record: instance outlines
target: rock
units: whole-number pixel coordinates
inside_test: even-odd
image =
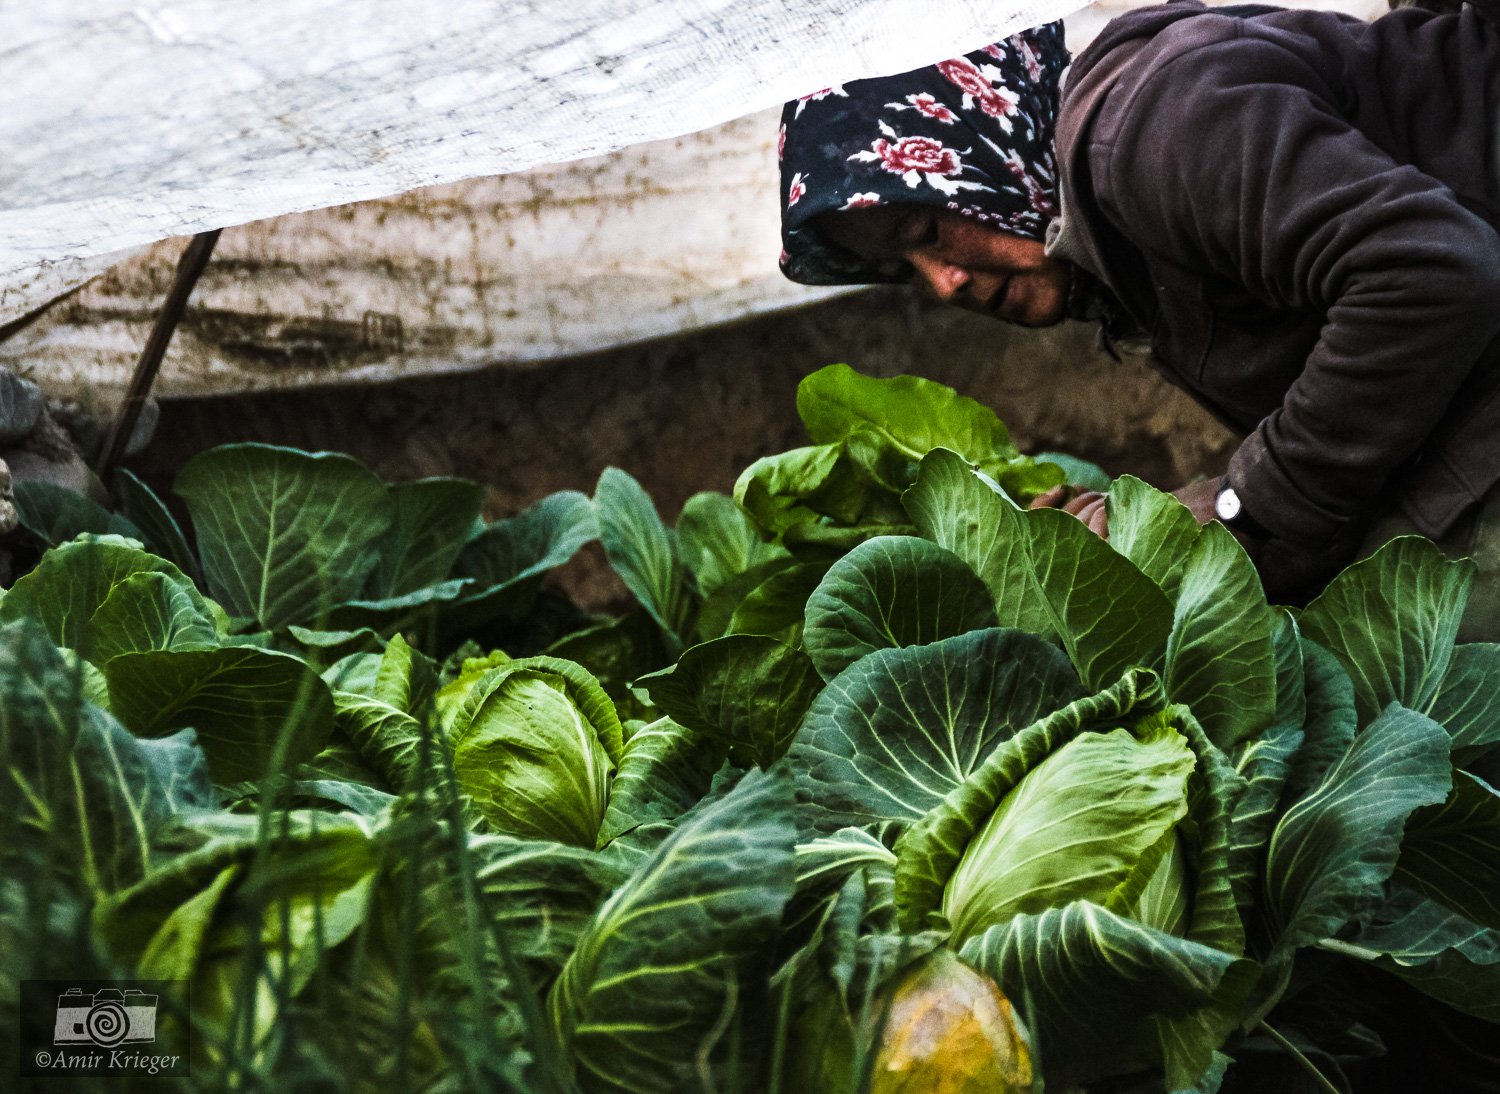
[[[148,399],[142,406],[133,428],[131,436],[124,449],[124,456],[129,457],[137,455],[147,447],[153,438],[160,419],[160,407],[156,399]]]
[[[77,451],[96,461],[101,457],[113,424],[120,411],[119,404],[103,405],[70,399],[47,398],[43,418],[52,420],[67,434]],[[160,406],[154,398],[148,398],[139,411],[131,436],[122,453],[126,459],[143,451],[153,439],[160,417]]]
[[[102,504],[109,500],[96,476],[79,455],[51,456],[27,449],[9,449],[4,454],[3,459],[9,463],[11,472],[15,479],[48,483],[83,494]]]
[[[0,538],[15,530],[18,524],[18,514],[13,501],[11,472],[6,462],[0,458]]]
[[[36,426],[42,414],[44,399],[37,385],[0,366],[0,444],[12,444],[28,436]]]
[[[48,412],[44,411],[32,431],[18,444],[0,447],[0,459],[9,465],[10,476],[17,481],[39,481],[54,484],[86,495],[103,504],[108,504],[108,495],[85,459],[78,445],[65,427]]]

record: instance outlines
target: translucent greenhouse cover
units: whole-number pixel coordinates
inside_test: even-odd
[[[20,315],[104,269],[133,248],[172,236],[611,152],[629,145],[695,132],[835,83],[906,69],[955,54],[1084,6],[1075,0],[446,0],[8,0],[0,5],[0,86],[6,87],[6,110],[0,114],[0,322]]]

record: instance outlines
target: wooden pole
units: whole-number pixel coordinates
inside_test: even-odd
[[[96,470],[100,480],[108,486],[110,476],[120,461],[151,390],[170,341],[185,312],[188,299],[211,256],[221,231],[216,229],[194,236],[181,255],[171,288],[161,308],[133,373],[123,401],[109,432]]]

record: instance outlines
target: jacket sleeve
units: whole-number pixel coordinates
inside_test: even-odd
[[[1334,94],[1307,60],[1264,38],[1240,35],[1191,48],[1160,65],[1128,99],[1113,146],[1089,149],[1091,176],[1101,208],[1135,245],[1169,262],[1240,285],[1270,307],[1324,316],[1321,337],[1278,409],[1262,420],[1233,456],[1229,471],[1249,511],[1276,536],[1311,546],[1328,542],[1376,503],[1390,474],[1422,445],[1500,326],[1500,237],[1488,223],[1462,206],[1447,187],[1411,166],[1397,163],[1346,122],[1330,102]]]

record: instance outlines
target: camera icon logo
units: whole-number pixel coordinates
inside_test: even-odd
[[[155,1042],[158,996],[140,991],[103,988],[91,996],[76,988],[71,988],[58,998],[54,1031],[54,1045],[89,1044],[109,1048],[126,1043]]]

